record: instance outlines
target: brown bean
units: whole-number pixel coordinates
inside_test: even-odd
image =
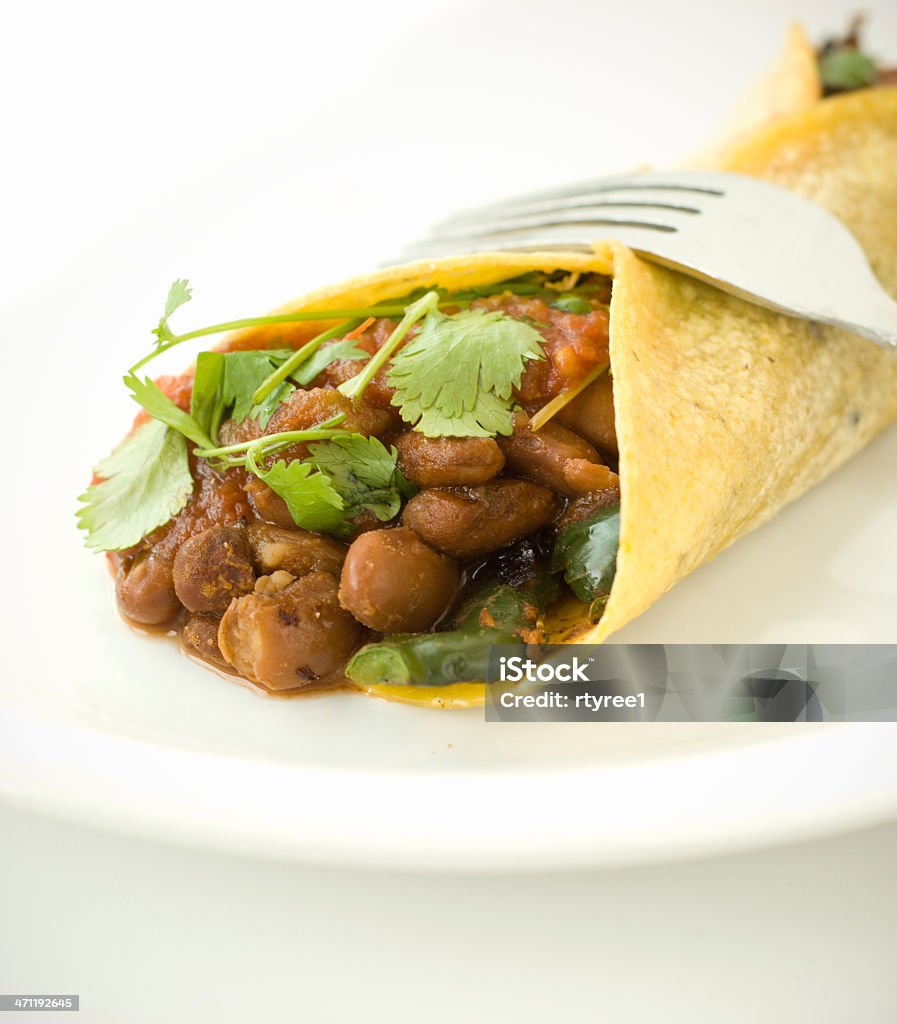
[[[566,487],[565,493],[571,496],[578,496],[590,494],[594,492],[619,487],[619,477],[605,465],[581,459],[570,459],[564,464],[563,477]]]
[[[571,497],[610,485],[608,481],[608,471],[594,447],[578,435],[562,425],[550,421],[537,431],[531,431],[526,413],[515,413],[513,435],[499,439],[499,444],[510,465],[522,475],[557,492]],[[595,467],[597,473],[589,469],[590,465]]]
[[[607,373],[598,379],[557,413],[556,417],[559,422],[571,428],[594,445],[603,453],[614,460],[618,457],[618,446],[615,425],[612,378]]]
[[[285,529],[265,523],[257,522],[247,526],[247,538],[253,562],[258,574],[267,574],[284,569],[296,577],[302,576],[314,570],[324,570],[338,577],[346,555],[346,546],[338,541],[296,528]]]
[[[404,523],[415,531],[427,544],[455,558],[468,559],[480,557],[533,532],[551,521],[559,509],[557,499],[548,489],[529,482],[513,479],[498,479],[476,487],[423,490],[407,503],[404,514]]]
[[[218,445],[225,446],[246,442],[260,438],[263,433],[259,420],[248,417],[238,422],[233,419],[224,420],[221,424],[218,431]]]
[[[296,528],[296,524],[284,499],[277,494],[263,481],[257,477],[253,476],[243,485],[252,506],[257,515],[266,522],[285,528]]]
[[[590,517],[599,510],[620,503],[620,491],[616,486],[583,495],[570,502],[557,522],[557,526],[559,530]]]
[[[398,467],[410,481],[420,487],[463,485],[476,485],[492,479],[504,468],[505,458],[495,441],[490,438],[452,437],[429,438],[415,431],[408,431],[398,436],[394,441],[398,454]]]
[[[138,555],[130,565],[125,562],[121,563],[116,581],[116,597],[121,612],[134,621],[148,625],[159,625],[173,619],[181,609],[174,585],[171,558],[146,552]]]
[[[208,613],[191,613],[184,624],[181,631],[181,640],[185,649],[206,661],[222,666],[227,664],[226,660],[220,650],[217,638],[220,620],[218,616]]]
[[[345,418],[340,425],[341,429],[379,437],[394,427],[398,421],[396,413],[362,403],[356,406],[340,392],[329,388],[315,388],[310,390],[298,389],[279,405],[270,420],[266,433],[309,429],[339,414],[344,414]]]
[[[244,486],[249,496],[252,507],[258,516],[267,523],[289,530],[299,529],[289,510],[286,502],[261,480],[253,476]],[[365,508],[351,520],[357,530],[381,529],[385,523]]]
[[[222,618],[218,635],[219,646],[226,659],[245,677],[275,690],[296,689],[334,676],[342,671],[347,660],[362,637],[362,628],[350,613],[340,607],[337,594],[338,584],[336,578],[328,573],[315,571],[292,582],[279,591],[249,594],[234,601]]]
[[[356,360],[337,360],[327,366],[312,382],[313,387],[329,386],[336,387],[355,376],[364,368],[364,362]],[[387,383],[388,368],[383,368],[371,380],[364,393],[362,404],[374,406],[395,413],[392,401],[396,390]],[[379,318],[374,325],[355,339],[355,347],[374,355],[389,337],[397,325],[397,321],[386,318]],[[338,344],[337,340],[331,344]]]
[[[358,537],[350,546],[341,577],[339,596],[341,605],[368,627],[384,633],[426,631],[444,614],[456,593],[460,582],[459,569],[454,561],[432,550],[408,527],[367,532]]]
[[[395,523],[395,519],[385,521],[380,519],[369,509],[364,509],[351,519],[356,534],[373,530],[383,529]]]
[[[196,612],[223,612],[233,599],[252,590],[255,579],[244,527],[217,524],[190,538],[180,546],[175,556],[173,567],[174,586],[178,597],[188,610]]]

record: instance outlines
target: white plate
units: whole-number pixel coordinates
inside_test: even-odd
[[[138,636],[117,619],[102,559],[84,552],[73,525],[74,503],[92,465],[123,432],[133,409],[118,384],[121,371],[139,354],[172,277],[193,274],[197,300],[179,315],[185,327],[253,312],[390,254],[426,215],[499,192],[624,166],[647,156],[645,139],[660,138],[668,151],[683,129],[673,110],[725,105],[697,76],[684,80],[674,104],[648,76],[626,74],[625,46],[602,57],[601,82],[630,81],[597,116],[588,86],[598,72],[588,56],[600,31],[571,35],[582,59],[566,61],[567,46],[539,56],[566,76],[564,95],[533,85],[526,103],[501,103],[502,134],[496,144],[494,116],[481,117],[487,79],[452,80],[450,122],[464,125],[464,148],[453,149],[438,113],[450,102],[426,68],[431,48],[409,46],[357,89],[350,86],[269,146],[257,145],[243,165],[216,164],[176,195],[159,194],[154,160],[131,166],[132,217],[146,195],[157,197],[130,228],[105,227],[64,275],[29,290],[5,319],[3,437],[20,476],[4,507],[3,668],[0,686],[0,795],[8,801],[110,828],[257,854],[359,865],[499,871],[646,861],[780,841],[851,827],[897,813],[897,743],[890,725],[488,725],[477,711],[444,715],[346,694],[292,701],[262,698],[186,660],[172,644]],[[891,430],[823,485],[688,579],[618,637],[651,642],[894,642],[897,431]],[[503,81],[525,72],[525,53],[492,46],[492,30],[472,35],[457,3],[454,18],[431,27],[446,45],[464,46],[480,71],[506,59]],[[532,110],[545,122],[601,126],[594,134],[570,130],[561,166],[551,147],[531,144]],[[398,130],[346,150],[344,106],[350,94],[357,124],[379,124],[385,109]],[[778,34],[774,25],[744,50],[730,93]],[[642,67],[664,59],[666,33],[650,36]],[[695,144],[712,126],[704,112],[686,128]],[[95,166],[119,153],[113,133]],[[192,350],[165,364],[175,371],[190,362]],[[500,4],[476,15],[501,23]],[[638,26],[620,24],[618,38],[632,38]],[[68,202],[79,228],[90,216]],[[410,67],[422,89],[407,88]],[[696,35],[692,57],[705,51]],[[593,18],[611,17],[599,4]]]
[[[262,697],[191,662],[169,641],[137,634],[117,619],[104,560],[83,550],[71,516],[85,469],[123,428],[105,409],[125,413],[125,404],[96,389],[84,423],[54,440],[55,420],[34,420],[29,429],[39,454],[23,465],[30,484],[16,489],[6,536],[17,540],[7,547],[3,619],[7,632],[0,703],[0,792],[10,801],[115,829],[267,855],[357,865],[499,870],[646,861],[790,839],[854,826],[897,812],[897,748],[893,727],[885,725],[486,725],[480,712],[442,713],[394,705],[350,693],[294,701]],[[885,642],[894,639],[893,610],[897,605],[897,557],[892,530],[897,504],[892,468],[897,461],[897,431],[891,430],[827,482],[684,582],[617,638],[645,642]],[[40,325],[45,347],[63,360],[45,398],[62,403],[80,387],[90,392],[90,367],[59,343],[65,328],[48,314]],[[39,455],[55,444],[60,455],[51,474]],[[36,330],[23,320],[20,338]]]

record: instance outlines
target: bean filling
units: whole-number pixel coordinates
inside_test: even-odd
[[[442,418],[437,434],[415,410],[388,363],[374,365],[361,393],[351,391],[366,366],[394,336],[402,316],[371,317],[339,338],[331,334],[317,352],[317,373],[291,377],[266,414],[228,415],[214,429],[218,462],[190,443],[191,496],[179,513],[131,547],[110,554],[117,571],[116,592],[121,613],[138,623],[176,630],[186,651],[275,692],[330,686],[344,682],[347,662],[365,645],[392,638],[448,632],[461,621],[500,631],[501,592],[490,591],[481,617],[467,611],[478,587],[524,587],[547,561],[555,531],[619,500],[612,381],[607,366],[610,281],[593,274],[581,279],[559,271],[553,275],[527,275],[489,293],[458,293],[458,305],[428,323],[414,322],[395,351],[412,353],[459,310],[475,325],[512,321],[526,325],[515,387],[482,407],[487,418],[496,402],[506,402],[507,428],[483,427],[464,435],[449,429],[467,410]],[[334,512],[334,523],[297,518],[304,488],[324,495]],[[272,347],[299,348],[311,335],[301,334],[240,339],[240,351]],[[158,383],[184,412],[192,409],[192,373]],[[561,404],[553,417],[533,430],[533,415],[549,403]],[[527,637],[538,638],[532,605],[526,605]],[[342,436],[352,436],[361,456],[340,447]],[[287,437],[269,450],[265,439],[283,432]],[[473,372],[470,353],[457,374]],[[383,476],[382,465],[393,466],[394,482]]]

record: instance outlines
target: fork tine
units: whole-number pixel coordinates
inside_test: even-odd
[[[704,212],[706,200],[702,197],[672,198],[670,193],[648,189],[636,191],[630,190],[565,198],[556,200],[509,204],[476,214],[453,215],[431,226],[430,234],[442,233],[473,224],[498,223],[510,218],[539,215],[548,218],[558,215],[575,214],[582,210],[584,215],[592,210],[615,209],[642,209],[650,211],[660,210],[675,218],[682,214],[696,215]]]
[[[734,295],[782,312],[841,327],[897,350],[897,305],[876,277],[857,238],[824,207],[772,183],[742,175],[713,172],[643,172],[623,178],[602,179],[538,193],[455,217],[406,252],[406,256],[427,258],[455,253],[528,249],[591,250],[598,239],[616,239],[644,257],[710,283]]]
[[[665,231],[676,231],[676,217],[699,215],[700,209],[653,202],[612,202],[592,203],[556,209],[521,212],[458,222],[446,222],[431,229],[427,237],[434,242],[459,238],[477,237],[481,235],[499,235],[507,232],[565,226],[577,227],[622,224],[642,225]],[[614,215],[616,211],[621,211],[618,217]]]
[[[471,252],[557,249],[571,251],[590,251],[595,240],[603,237],[616,239],[635,249],[651,246],[659,236],[670,237],[677,229],[641,221],[606,218],[575,225],[566,223],[547,226],[543,224],[534,229],[521,229],[496,232],[487,231],[449,237],[423,239],[403,249],[401,260],[435,257]]]
[[[643,171],[620,177],[608,177],[589,180],[562,187],[528,193],[492,204],[474,207],[456,212],[442,223],[479,219],[504,211],[544,207],[548,209],[565,206],[570,202],[593,199],[599,195],[603,198],[606,193],[651,191],[662,193],[658,201],[678,200],[680,205],[685,202],[694,205],[703,197],[723,196],[717,182],[712,182],[699,172],[655,172]]]

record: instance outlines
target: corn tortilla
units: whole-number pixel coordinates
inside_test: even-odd
[[[676,272],[645,262],[613,240],[596,242],[593,252],[488,253],[415,263],[385,270],[316,292],[286,306],[283,311],[366,306],[420,287],[462,288],[494,282],[531,271],[566,270],[610,274],[614,280],[610,319],[610,346],[622,494],[620,544],[615,582],[602,620],[589,624],[580,605],[555,610],[546,625],[549,641],[600,642],[640,614],[682,578],[830,474],[897,417],[897,359],[868,341],[841,330],[793,319],[750,304]],[[808,197],[835,213],[857,236],[885,289],[897,296],[897,89],[866,90],[807,105],[799,88],[796,109],[726,146],[713,160],[717,168],[767,179]],[[441,707],[481,705],[485,689],[477,683],[435,688],[374,686],[368,691],[390,699]],[[319,323],[247,331],[230,339],[229,347],[255,347],[266,340],[297,344],[323,328]]]

